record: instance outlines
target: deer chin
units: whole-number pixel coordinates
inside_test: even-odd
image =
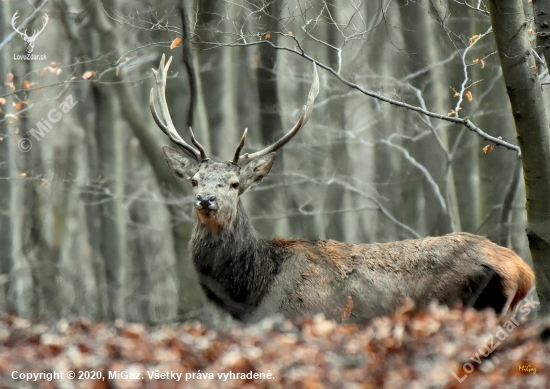
[[[218,210],[211,210],[197,209],[196,212],[197,218],[200,224],[204,225],[210,232],[215,234],[219,233],[222,228],[217,217]]]

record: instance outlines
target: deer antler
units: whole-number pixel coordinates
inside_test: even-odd
[[[246,130],[237,149],[233,162],[237,163],[236,159],[238,158],[238,162],[255,158],[262,156],[275,151],[282,147],[295,136],[300,129],[308,120],[312,112],[314,102],[319,92],[319,80],[315,62],[313,65],[313,82],[308,97],[307,104],[302,108],[302,113],[298,121],[291,130],[276,142],[264,149],[252,154],[245,154],[239,157],[240,152],[243,146],[246,135]]]
[[[165,66],[165,56],[163,53],[158,70],[152,69],[157,85],[157,97],[160,107],[160,115],[157,113],[154,102],[154,88],[151,89],[150,96],[150,107],[152,115],[159,128],[191,158],[198,162],[207,158],[204,148],[196,140],[190,127],[190,131],[193,144],[198,148],[198,150],[185,142],[178,133],[173,123],[169,112],[165,94],[167,72],[172,60],[171,56]]]
[[[244,146],[245,141],[247,134],[248,128],[245,128],[245,129],[239,144],[234,155],[232,162],[236,164],[238,163],[240,154],[241,151]]]

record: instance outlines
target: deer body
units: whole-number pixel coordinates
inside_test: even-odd
[[[531,270],[513,251],[496,245],[485,238],[467,233],[456,233],[443,236],[379,244],[351,244],[330,240],[313,240],[266,238],[255,231],[240,204],[234,229],[213,233],[205,224],[197,224],[191,242],[192,259],[202,287],[209,299],[238,319],[245,321],[253,321],[277,312],[287,317],[294,317],[322,312],[329,318],[342,319],[348,296],[352,297],[353,305],[350,320],[362,322],[381,315],[391,314],[408,296],[421,308],[433,301],[449,305],[459,303],[480,309],[490,307],[502,314],[510,304],[513,308],[529,291],[532,281]]]
[[[495,244],[483,237],[465,233],[379,244],[351,244],[328,240],[307,240],[264,237],[255,230],[241,205],[240,196],[267,176],[275,160],[275,151],[288,142],[308,120],[319,87],[316,69],[308,101],[297,124],[281,139],[265,149],[255,153],[240,155],[246,136],[246,129],[232,160],[219,163],[209,159],[191,131],[192,147],[181,138],[175,129],[169,115],[164,93],[169,62],[165,65],[163,56],[158,70],[153,70],[157,84],[157,98],[161,107],[160,113],[156,111],[152,89],[150,105],[153,116],[159,127],[180,147],[182,152],[167,146],[163,147],[165,158],[172,172],[193,187],[195,227],[190,244],[192,260],[197,271],[200,283],[208,299],[242,321],[252,321],[273,313],[291,317],[321,312],[333,319],[348,318],[360,322],[369,320],[376,316],[390,314],[409,297],[421,308],[433,301],[449,305],[460,303],[479,309],[491,307],[499,314],[515,306],[530,290],[534,277],[532,270],[513,251]]]

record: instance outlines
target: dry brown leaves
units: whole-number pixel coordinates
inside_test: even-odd
[[[504,321],[490,312],[432,307],[427,311],[415,313],[407,306],[393,316],[378,318],[368,325],[340,324],[320,317],[306,318],[293,322],[277,318],[269,318],[253,325],[242,326],[230,332],[216,331],[197,324],[149,327],[144,325],[118,322],[113,325],[93,324],[85,320],[59,321],[55,325],[33,324],[21,318],[11,317],[0,319],[0,386],[10,388],[21,387],[26,383],[11,379],[12,372],[87,371],[100,371],[106,380],[74,380],[29,382],[25,387],[48,388],[211,388],[389,388],[550,388],[550,325],[541,323],[525,323],[512,330],[487,358],[483,357],[480,364],[472,360]],[[218,373],[271,373],[273,379],[218,379]],[[108,379],[108,371],[124,371],[140,375],[140,380]],[[182,373],[181,382],[174,379],[150,379],[147,373]],[[463,364],[471,362],[475,370],[460,384],[452,374],[464,377]],[[536,373],[520,371],[519,365],[529,365],[537,369]],[[202,378],[191,378],[193,373],[200,373]],[[211,373],[215,379],[206,379]]]

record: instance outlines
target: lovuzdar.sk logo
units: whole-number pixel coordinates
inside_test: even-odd
[[[36,40],[40,34],[44,31],[49,19],[47,14],[44,14],[44,19],[42,27],[38,30],[34,29],[32,35],[28,36],[26,28],[23,32],[16,26],[16,21],[19,16],[17,10],[12,18],[11,23],[14,30],[21,36],[24,41],[25,45],[26,55],[18,55],[14,54],[14,60],[47,60],[46,54],[36,55],[32,53],[34,49]]]

